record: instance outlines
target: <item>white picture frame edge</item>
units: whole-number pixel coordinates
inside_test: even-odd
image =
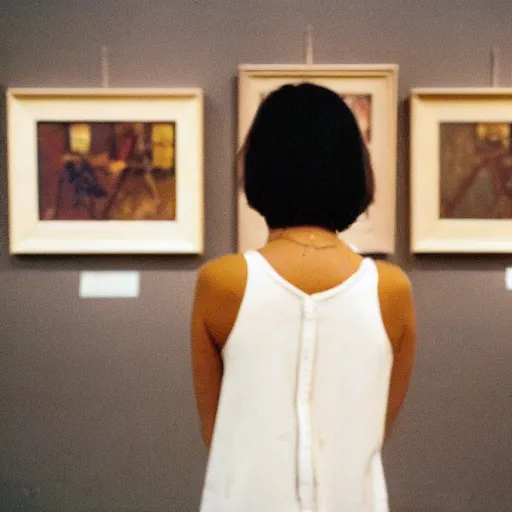
[[[440,219],[438,203],[440,197],[438,140],[432,138],[437,133],[435,129],[443,118],[442,104],[435,112],[435,103],[446,103],[444,116],[450,115],[448,109],[455,110],[459,101],[462,114],[456,119],[449,117],[452,122],[462,121],[483,122],[508,122],[512,124],[512,87],[451,87],[449,88],[412,88],[409,93],[410,105],[410,182],[411,190],[409,207],[411,216],[410,233],[410,252],[418,254],[453,253],[467,254],[476,253],[512,253],[512,219]],[[499,99],[506,99],[510,104],[508,117],[503,116],[503,110],[496,108],[482,118],[476,102],[488,101],[489,105]],[[436,163],[424,164],[426,147],[435,148]],[[474,103],[474,111],[462,110]],[[486,108],[482,105],[482,114]]]
[[[249,80],[259,77],[285,77],[306,78],[320,75],[333,78],[384,78],[386,83],[387,119],[386,123],[389,139],[386,149],[387,182],[385,186],[387,195],[385,207],[379,206],[381,210],[385,210],[384,217],[380,214],[373,217],[387,220],[386,234],[380,237],[375,233],[366,234],[357,233],[357,227],[352,227],[340,236],[359,252],[369,254],[393,254],[396,249],[396,196],[398,84],[399,66],[395,64],[322,64],[307,65],[299,64],[240,64],[238,75],[238,114],[237,137],[237,154],[243,144],[251,115],[247,112],[248,108],[244,103]],[[255,245],[261,245],[266,232],[257,213],[252,210],[249,212],[248,207],[238,191],[237,185],[237,251],[243,252]],[[257,233],[254,239],[258,239],[258,243],[250,243],[243,227],[244,222],[257,226]],[[237,180],[242,179],[237,161]]]
[[[7,156],[9,223],[9,251],[10,255],[35,254],[202,254],[204,250],[204,97],[203,90],[197,87],[151,88],[27,88],[11,87],[6,90],[7,122]],[[190,174],[177,179],[176,200],[186,204],[187,198],[180,197],[190,188],[188,196],[191,207],[177,210],[177,221],[39,221],[38,193],[37,140],[30,140],[30,136],[36,136],[34,124],[44,103],[66,106],[84,101],[100,102],[110,100],[133,105],[142,112],[145,100],[159,106],[181,102],[179,112],[158,114],[155,110],[141,117],[146,121],[157,121],[177,116],[180,122],[186,122],[186,128],[191,132],[180,149],[178,140],[178,159],[183,151],[190,153],[181,158],[182,166],[191,168]],[[90,117],[83,120],[100,122],[104,120],[135,121],[136,117],[113,107],[108,116]],[[32,152],[27,159],[29,169],[19,176],[16,167],[20,162],[20,144],[27,139]],[[25,197],[23,178],[28,178],[29,198]],[[49,120],[59,121],[58,111]],[[61,118],[67,120],[73,117],[72,113]]]

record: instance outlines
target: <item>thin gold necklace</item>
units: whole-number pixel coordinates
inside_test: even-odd
[[[293,243],[304,248],[303,255],[304,256],[309,252],[317,252],[321,250],[330,249],[336,248],[340,243],[339,239],[336,243],[325,245],[319,246],[309,243],[300,242],[294,239],[281,234],[276,238],[268,242],[271,243],[280,240],[285,240],[289,242]]]

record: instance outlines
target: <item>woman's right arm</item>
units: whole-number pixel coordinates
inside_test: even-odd
[[[222,350],[233,327],[243,298],[247,276],[247,269],[244,257],[240,255],[228,255],[214,260],[201,268],[197,280],[192,318],[191,335],[191,346],[192,366],[196,400],[202,428],[202,434],[205,444],[209,448],[212,440],[220,395],[223,373]]]
[[[215,295],[212,289],[211,274],[207,268],[203,268],[199,273],[197,281],[192,315],[191,336],[191,348],[192,366],[196,403],[200,419],[202,436],[208,449],[212,439],[220,392],[223,372],[221,355],[219,349],[208,328],[207,320],[212,301]]]

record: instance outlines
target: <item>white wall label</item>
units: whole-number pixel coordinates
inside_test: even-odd
[[[512,291],[512,267],[506,269],[506,279],[505,277],[506,285],[506,289]]]
[[[140,293],[140,272],[132,271],[84,271],[80,272],[79,293],[79,298],[138,298]]]

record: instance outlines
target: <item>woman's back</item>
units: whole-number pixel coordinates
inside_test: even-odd
[[[192,353],[195,387],[204,440],[211,450],[201,512],[299,512],[373,512],[387,509],[384,478],[380,458],[381,444],[404,399],[412,369],[414,338],[414,317],[409,280],[399,268],[360,257],[339,241],[338,234],[349,228],[372,203],[375,194],[371,158],[353,113],[336,92],[313,84],[288,84],[267,95],[258,109],[242,149],[244,191],[248,204],[264,218],[270,233],[267,245],[258,252],[220,258],[202,268],[198,276],[192,324]]]
[[[380,457],[385,425],[394,346],[402,320],[398,314],[400,288],[408,285],[407,278],[395,267],[363,258],[343,247],[304,256],[303,248],[270,243],[262,252],[251,251],[244,256],[225,257],[212,263],[205,273],[210,285],[210,329],[219,340],[224,335],[227,342],[218,347],[223,359],[222,393],[216,409],[216,422],[201,510],[205,512],[273,510],[285,511],[313,510],[317,512],[387,510],[385,486]]]

